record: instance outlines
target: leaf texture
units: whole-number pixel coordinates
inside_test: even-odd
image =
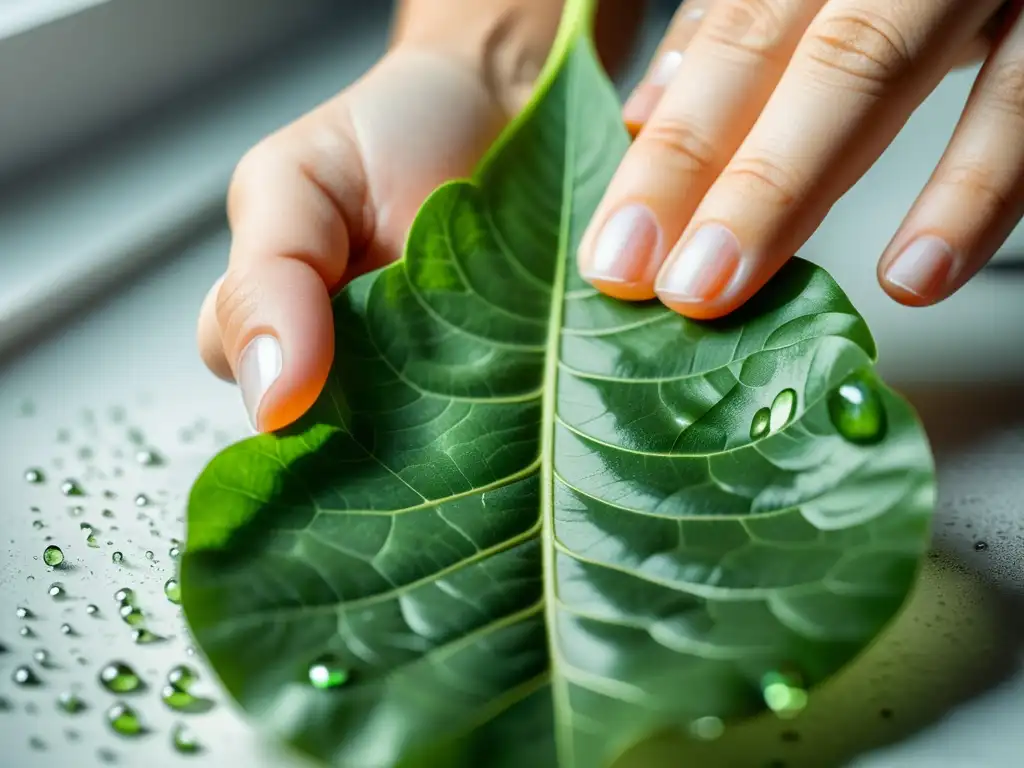
[[[625,304],[598,295],[572,267],[579,238],[627,145],[616,98],[594,55],[589,33],[590,1],[572,0],[536,97],[488,155],[473,179],[445,184],[427,200],[412,226],[403,261],[354,281],[335,299],[336,359],[327,387],[312,411],[293,430],[246,440],[221,452],[197,480],[190,499],[187,548],[181,567],[184,608],[193,633],[228,691],[257,722],[311,755],[337,766],[603,766],[655,731],[704,717],[743,718],[765,709],[764,676],[783,670],[809,688],[826,679],[863,650],[902,606],[927,545],[935,482],[928,444],[912,409],[873,374],[874,345],[865,323],[827,274],[807,262],[793,261],[742,311],[722,322],[695,324],[655,304]],[[883,418],[876,440],[845,437],[835,413],[837,392],[852,383],[877,402]],[[310,684],[310,669],[319,663],[339,673],[344,682],[327,689]]]

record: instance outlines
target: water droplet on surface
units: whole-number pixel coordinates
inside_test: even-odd
[[[60,627],[61,633],[65,635],[72,635],[76,634],[72,626],[67,623],[63,623]]]
[[[165,637],[156,634],[145,628],[138,628],[132,631],[133,642],[140,645],[156,643],[166,641]]]
[[[135,456],[137,463],[143,466],[160,466],[163,462],[163,457],[153,449],[143,449],[136,452]]]
[[[124,736],[136,736],[142,734],[144,730],[141,719],[135,710],[123,702],[117,702],[106,713],[108,723],[117,734]]]
[[[164,592],[167,599],[172,603],[176,605],[180,604],[181,596],[180,584],[175,578],[169,578],[164,585]]]
[[[329,657],[324,657],[310,665],[308,672],[308,681],[317,689],[330,689],[344,685],[349,680],[350,670],[340,664],[336,660]]]
[[[183,691],[188,691],[196,680],[197,676],[196,672],[191,668],[186,665],[177,665],[168,672],[167,679],[169,684]]]
[[[749,435],[751,440],[755,440],[766,435],[769,432],[771,411],[768,407],[763,407],[756,412],[752,420]]]
[[[22,619],[29,619],[34,618],[34,614],[28,607],[21,606],[16,609],[16,614],[17,618]]]
[[[90,533],[86,539],[86,543],[88,547],[93,548],[99,548],[100,544],[96,538],[96,536]]]
[[[76,693],[68,691],[60,694],[58,698],[58,707],[62,710],[70,714],[76,714],[88,708],[85,701]]]
[[[55,599],[61,599],[66,597],[66,591],[61,583],[55,582],[48,587],[48,595]]]
[[[115,593],[114,597],[115,601],[122,604],[127,603],[132,603],[134,599],[134,591],[130,588],[121,588]]]
[[[88,604],[85,610],[88,615],[94,616],[99,613],[99,607],[94,604]]]
[[[176,560],[180,557],[180,549],[177,545],[173,545],[168,549],[168,554],[171,559]]]
[[[145,507],[149,505],[150,501],[149,497],[146,494],[140,493],[136,495],[134,502],[137,507]]]
[[[41,680],[30,667],[22,665],[13,670],[11,678],[16,685],[23,686],[32,686],[41,684]]]
[[[828,408],[832,424],[843,438],[852,443],[863,445],[875,444],[884,438],[887,430],[887,416],[883,400],[877,388],[860,373],[848,377],[828,398]]]
[[[45,528],[45,524],[41,519],[33,520],[32,525],[36,530],[41,530]]]
[[[22,637],[33,637],[35,633],[33,631],[30,627],[26,626],[22,626],[19,630],[19,635]]]
[[[123,553],[119,551],[115,551],[112,555],[112,562],[115,564],[119,564],[123,562]]]
[[[712,716],[705,716],[697,719],[691,722],[689,730],[692,736],[697,739],[704,741],[710,741],[718,739],[723,735],[725,728],[723,721],[720,718]]]
[[[114,516],[114,512],[110,509],[104,509],[101,511],[101,515],[106,518],[113,518]]]
[[[984,541],[979,541],[974,544],[975,551],[983,551],[988,549],[988,543]]]
[[[36,649],[32,655],[34,660],[41,666],[46,667],[50,665],[51,661],[51,657],[48,651],[44,649]]]
[[[121,619],[127,624],[134,627],[139,626],[145,619],[143,612],[135,606],[127,603],[121,605],[119,612]]]
[[[142,681],[133,668],[123,662],[115,661],[104,666],[99,673],[99,680],[106,689],[116,693],[125,693],[137,691],[142,687]]]
[[[60,548],[54,545],[49,545],[44,549],[43,556],[43,561],[47,566],[56,567],[61,565],[64,561],[64,553]]]
[[[177,724],[173,727],[171,735],[173,748],[178,752],[184,754],[194,754],[201,751],[202,747],[194,734],[183,724]]]
[[[107,748],[99,748],[96,753],[98,761],[108,764],[112,764],[118,761],[117,754],[113,751]]]
[[[764,675],[761,682],[762,694],[766,705],[780,718],[790,718],[796,716],[806,707],[808,696],[798,675],[791,672],[774,671]]]
[[[61,491],[65,496],[70,497],[84,496],[85,492],[82,486],[75,479],[67,479],[61,483]]]
[[[770,431],[774,433],[787,425],[790,421],[796,411],[797,405],[797,394],[795,390],[791,388],[787,388],[777,394],[770,408]]]
[[[46,744],[43,739],[37,736],[33,736],[29,738],[28,743],[30,748],[37,751],[42,751],[46,749]]]
[[[155,555],[153,551],[149,550],[147,550],[144,554],[145,558],[152,561],[154,559]]]
[[[40,484],[45,482],[45,474],[41,469],[35,468],[30,468],[24,472],[24,478],[28,483],[35,484]]]

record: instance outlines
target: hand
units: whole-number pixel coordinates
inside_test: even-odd
[[[399,258],[409,225],[423,200],[442,181],[467,174],[503,127],[507,112],[475,67],[462,60],[420,50],[395,49],[358,83],[260,143],[239,163],[230,188],[227,207],[232,234],[228,271],[207,294],[199,320],[199,346],[204,361],[220,377],[237,380],[251,421],[255,429],[268,432],[291,423],[309,408],[320,393],[332,363],[334,339],[330,294],[355,276]]]
[[[694,0],[681,6],[646,78],[625,107],[626,122],[640,128],[582,242],[579,255],[581,273],[604,293],[629,300],[657,297],[674,310],[697,319],[719,318],[741,306],[793,255],[819,225],[833,204],[869,169],[925,97],[956,64],[991,49],[950,145],[930,180],[880,260],[877,274],[883,287],[896,301],[915,306],[932,304],[957,291],[993,254],[1024,214],[1024,2],[993,0]]]

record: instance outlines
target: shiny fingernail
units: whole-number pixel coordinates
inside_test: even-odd
[[[916,296],[923,298],[936,298],[942,294],[955,275],[956,257],[948,243],[941,238],[929,235],[917,238],[900,252],[885,272],[885,277],[888,282]]]
[[[635,89],[623,108],[623,118],[627,125],[638,130],[650,117],[660,100],[667,86],[681,65],[683,54],[678,51],[668,51],[662,55],[645,80]]]
[[[270,335],[261,335],[253,338],[242,351],[237,367],[237,378],[245,408],[251,425],[254,430],[259,431],[259,410],[265,395],[280,375],[283,367],[283,357],[280,344],[276,338]]]
[[[736,273],[740,263],[741,249],[737,238],[730,230],[720,224],[710,224],[702,227],[687,241],[658,278],[655,291],[664,300],[683,303],[699,303],[713,300],[723,293]]]
[[[585,262],[582,271],[583,277],[589,281],[601,281],[622,284],[632,284],[642,282],[645,278],[652,279],[660,262],[661,229],[652,211],[642,204],[628,204],[617,211],[605,222],[596,238],[591,258]]]

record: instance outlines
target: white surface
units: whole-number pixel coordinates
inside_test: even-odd
[[[0,654],[1,694],[13,699],[16,710],[0,715],[0,736],[6,767],[92,763],[99,745],[116,748],[123,765],[178,765],[166,742],[171,719],[153,691],[171,664],[186,660],[181,625],[158,592],[172,568],[166,557],[167,538],[181,534],[180,516],[190,480],[223,439],[242,436],[246,423],[235,391],[205,373],[194,351],[194,317],[208,284],[221,272],[228,239],[223,232],[197,242],[188,252],[0,368],[0,485],[6,491],[1,511],[9,553],[0,566],[0,616],[9,653]],[[867,681],[884,694],[903,673],[900,689],[930,692],[936,684],[988,686],[989,676],[1003,684],[973,697],[945,719],[896,746],[859,760],[858,768],[1011,768],[1019,764],[1024,740],[1024,678],[1020,664],[1024,631],[1019,620],[1024,593],[1024,526],[1019,500],[1024,497],[1024,366],[1019,333],[1024,324],[1021,273],[984,276],[950,302],[926,311],[899,308],[874,283],[874,261],[928,173],[944,142],[939,125],[951,129],[965,81],[951,80],[918,114],[892,151],[834,211],[805,253],[829,267],[873,325],[889,379],[903,386],[923,413],[940,466],[941,501],[936,524],[936,545],[971,575],[967,587],[933,589],[950,607],[927,617],[898,658],[900,670]],[[114,697],[99,691],[94,678],[100,664],[118,655],[136,661],[152,688],[133,700],[154,729],[136,744],[117,740],[102,725],[102,710]],[[209,750],[202,765],[287,766],[285,759],[267,750],[219,697],[213,713],[187,718]],[[177,635],[166,645],[135,648],[126,629],[112,614],[111,592],[127,583],[140,588],[156,629]],[[281,116],[319,101],[321,85],[354,75],[350,50],[312,62],[306,76],[320,85],[298,95],[274,90]],[[23,244],[57,238],[42,254],[94,234],[90,222],[115,230],[123,209],[101,206],[62,233],[22,231]],[[61,668],[45,672],[46,686],[23,694],[6,682],[11,669],[40,644],[57,656]],[[45,594],[53,578],[38,560],[48,534],[63,546],[74,570],[60,576],[74,599],[56,605]],[[163,170],[183,184],[196,164],[181,161],[183,145],[203,144],[202,132],[165,146],[166,154],[136,164]],[[125,428],[134,424],[170,459],[166,469],[133,466]],[[65,476],[80,477],[90,492],[82,517],[73,517],[54,486]],[[77,718],[53,714],[53,697],[70,684],[78,684],[92,707]],[[242,148],[262,125],[247,112],[232,124],[228,107],[220,125]],[[130,500],[141,489],[158,499],[153,516],[161,536],[147,534],[148,521],[136,519]],[[14,635],[13,607],[24,603],[37,610],[36,639]],[[96,523],[115,545],[85,548],[79,520]],[[38,465],[47,469],[49,484],[31,487],[20,478],[24,469]],[[83,615],[84,595],[99,602],[106,616],[98,621]],[[54,628],[67,619],[80,631],[78,637],[63,637]],[[26,740],[35,734],[46,741],[46,752],[30,752]],[[127,565],[118,569],[109,559],[114,548],[123,549]],[[128,421],[119,425],[108,415],[113,407],[125,407]],[[96,494],[109,485],[121,495],[109,503]],[[116,508],[114,521],[96,516],[106,503]],[[36,414],[26,417],[19,412],[26,399],[35,403]],[[92,446],[96,459],[79,459],[80,446]],[[70,443],[57,442],[60,428],[71,428]],[[150,546],[157,554],[152,566],[140,554]],[[195,433],[189,443],[179,439],[182,426]],[[30,522],[39,515],[48,527],[37,531]],[[985,552],[973,551],[979,538],[990,544]],[[67,740],[68,726],[79,731],[79,740]],[[87,664],[75,663],[76,650],[85,653]],[[92,408],[94,423],[82,413]]]
[[[109,0],[0,0],[0,39],[11,36],[61,17],[74,13]]]

